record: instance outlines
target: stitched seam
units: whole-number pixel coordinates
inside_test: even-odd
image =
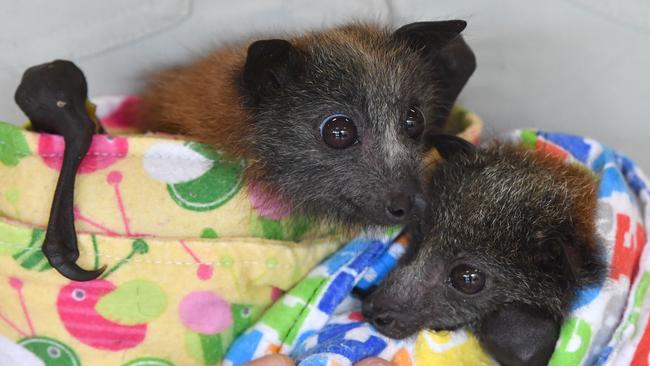
[[[218,261],[203,261],[199,263],[192,261],[177,261],[169,260],[169,261],[145,259],[133,258],[128,259],[121,256],[103,253],[98,253],[97,256],[106,258],[117,259],[126,262],[143,263],[161,265],[192,265],[194,266],[202,264],[207,264],[219,267],[229,267],[238,264],[245,266],[267,265],[265,261],[245,260],[234,260],[232,265],[228,266],[225,266]],[[23,252],[40,252],[42,248],[33,248],[25,247],[22,245],[0,241],[3,246],[11,248],[23,248]],[[274,268],[283,268],[287,269],[294,268],[294,265],[280,263]],[[89,253],[92,251],[86,250],[80,250],[80,254]]]
[[[297,247],[305,247],[299,242],[293,242],[267,239],[256,237],[227,237],[219,238],[215,241],[210,239],[200,238],[194,239],[177,237],[166,240],[162,236],[163,241],[154,245],[159,247],[168,245],[177,246],[179,240],[191,241],[192,245],[198,244],[214,246],[220,244],[230,244],[235,242],[239,243],[243,241],[252,239],[259,240],[258,244],[268,247],[276,247],[290,249]],[[310,245],[319,245],[338,246],[340,243],[340,238],[331,234],[330,236],[324,236],[304,238],[306,240],[315,240]],[[141,236],[123,237],[116,237],[106,236],[105,238],[116,240],[124,239],[121,244],[126,244],[131,245],[132,241],[136,239],[156,239],[156,237]],[[0,245],[5,245],[14,248],[25,248],[24,244],[4,241],[0,239]],[[101,239],[103,236],[91,233],[87,236],[96,235]],[[0,215],[0,223],[2,223],[2,218]]]
[[[216,159],[204,158],[186,158],[188,157],[179,158],[178,155],[154,155],[156,154],[148,155],[147,153],[146,159],[151,158],[165,160],[188,161],[214,162],[227,163],[239,163],[239,160]],[[85,155],[85,157],[99,157],[124,158],[141,158],[145,157],[144,154],[128,154],[106,153],[99,153],[93,152]],[[28,153],[30,154],[16,154],[13,156],[22,158],[31,156],[35,156],[45,158],[63,158],[64,154],[63,153],[41,154]]]

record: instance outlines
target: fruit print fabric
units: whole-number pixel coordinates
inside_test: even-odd
[[[52,270],[40,249],[63,146],[57,136],[32,133],[11,125],[0,123],[0,323],[0,363],[16,355],[27,365],[111,365],[147,366],[214,365],[220,363],[230,343],[262,314],[263,310],[340,245],[340,237],[331,234],[332,228],[322,227],[287,214],[277,218],[267,217],[268,211],[256,209],[242,180],[243,161],[230,161],[200,145],[168,137],[142,135],[117,137],[97,136],[78,176],[74,210],[80,250],[79,264],[86,268],[109,267],[100,279],[82,283],[68,281]],[[136,98],[120,104],[112,97],[109,104],[97,100],[99,115],[110,115],[112,125],[126,131],[128,123],[115,120],[130,115],[114,109],[138,104]],[[179,204],[170,193],[169,186],[174,187],[183,199],[202,203],[220,197],[222,202],[204,210],[189,209]],[[195,195],[193,187],[205,187],[206,183],[224,185],[216,196]],[[166,164],[175,166],[167,171],[159,169]],[[263,218],[267,231],[259,229]]]
[[[421,331],[415,339],[394,340],[384,337],[363,321],[360,302],[353,294],[353,288],[367,289],[382,279],[404,252],[405,242],[355,240],[337,252],[309,274],[303,282],[288,292],[263,315],[259,322],[237,339],[226,356],[225,365],[236,366],[266,354],[280,352],[289,354],[303,366],[347,366],[369,356],[379,356],[399,366],[426,365],[491,365],[495,363],[481,348],[475,337],[463,329],[452,332]],[[650,365],[650,246],[646,245],[650,223],[650,185],[648,180],[633,162],[624,156],[592,140],[575,136],[526,130],[513,133],[513,139],[571,162],[582,163],[600,178],[597,228],[610,265],[609,275],[602,286],[581,289],[573,306],[571,316],[564,322],[550,365]]]
[[[207,211],[217,208],[232,198],[239,190],[243,182],[243,173],[245,166],[245,160],[227,160],[220,154],[198,143],[188,143],[181,145],[174,143],[161,143],[154,146],[145,153],[143,162],[146,170],[153,177],[167,184],[167,190],[175,202],[182,207],[194,211]],[[161,162],[160,156],[175,156],[183,157],[178,161],[184,166],[174,166],[172,158]]]
[[[37,336],[32,318],[28,309],[27,310],[24,294],[24,281],[18,277],[10,276],[7,282],[9,288],[14,291],[20,305],[25,322],[25,326],[20,326],[16,323],[10,320],[7,316],[0,313],[0,319],[6,323],[10,328],[23,338],[18,338],[14,344],[0,336],[0,361],[13,365],[25,365],[80,366],[79,360],[74,350],[60,341],[49,337]]]
[[[128,139],[121,137],[112,137],[105,135],[94,135],[89,150],[78,169],[78,174],[89,174],[99,170],[105,169],[127,156],[128,150]],[[40,134],[38,138],[38,153],[41,157],[46,165],[58,172],[61,168],[65,144],[61,136],[45,134]]]
[[[0,299],[0,334],[11,342],[0,343],[0,354],[29,354],[23,361],[41,365],[208,365],[219,364],[233,340],[261,316],[266,308],[341,244],[341,238],[332,234],[336,228],[322,226],[292,213],[290,207],[264,194],[253,182],[237,187],[237,174],[227,175],[224,199],[220,206],[200,211],[189,209],[178,204],[170,194],[168,186],[203,180],[217,165],[230,166],[230,172],[240,172],[240,163],[192,147],[191,143],[163,136],[95,137],[94,147],[83,163],[85,167],[78,177],[74,210],[80,248],[80,265],[89,268],[109,265],[102,279],[82,284],[70,282],[50,269],[40,250],[54,184],[57,177],[57,161],[63,147],[57,137],[24,131],[14,126],[2,125],[15,146],[8,151],[14,155],[0,161]],[[119,102],[113,97],[110,104],[97,101],[100,117],[110,115],[111,125],[127,132],[129,123],[117,119],[128,117],[138,102],[132,98]],[[221,300],[209,302],[213,313],[202,322],[197,317],[187,318],[180,304],[196,294],[208,293]],[[337,292],[325,291],[318,310],[325,313],[338,301]],[[342,273],[335,280],[339,289],[351,285],[350,277]],[[302,286],[304,299],[321,286]],[[162,144],[172,144],[174,149],[155,149]],[[481,126],[470,123],[475,137]],[[160,170],[166,163],[175,165],[174,169]],[[291,336],[295,343],[301,342],[297,332]],[[355,253],[342,251],[344,257],[351,258]],[[330,260],[327,265],[333,269],[338,265]],[[190,190],[182,196],[193,198]],[[197,195],[202,203],[205,197]]]
[[[179,306],[179,317],[185,326],[195,332],[203,334],[214,334],[219,333],[225,330],[233,324],[232,314],[229,304],[215,293],[204,291],[189,293],[181,302]]]
[[[50,265],[42,252],[37,249],[41,246],[44,239],[45,231],[40,229],[33,229],[32,232],[29,246],[13,255],[14,259],[18,261],[24,268],[42,271],[52,269],[51,265]]]
[[[96,235],[80,234],[79,238],[81,253],[80,264],[93,269],[100,263],[109,265],[106,278],[84,283],[71,282],[49,270],[44,272],[25,267],[9,252],[0,256],[0,328],[0,334],[17,341],[31,336],[30,324],[36,337],[46,336],[64,344],[76,354],[82,365],[118,365],[124,362],[123,353],[127,359],[154,355],[176,365],[218,364],[230,342],[260,315],[262,310],[277,296],[277,288],[288,290],[311,267],[336,248],[336,243],[316,242],[306,247],[268,242],[261,244],[248,242],[242,239],[209,243],[189,239],[185,243],[213,269],[213,277],[206,282],[197,275],[198,264],[192,260],[178,240],[146,239],[148,251],[134,250],[133,240]],[[193,324],[181,316],[183,300],[194,293],[209,293],[220,298],[215,309],[222,315],[226,305],[232,314],[227,317],[217,316],[214,311],[204,324],[195,318]],[[11,236],[22,240],[9,246],[18,250],[28,248],[32,230],[24,228]],[[20,297],[16,291],[12,276],[20,277],[23,284]],[[132,293],[147,293],[143,300],[134,302]],[[248,256],[250,252],[260,253],[262,258],[258,261]],[[268,267],[265,261],[272,258],[278,262],[275,267]],[[92,330],[99,326],[100,335]]]
[[[18,341],[17,344],[28,350],[35,355],[48,366],[80,366],[81,364],[77,356],[73,350],[64,344],[54,339],[46,337],[30,337]]]
[[[8,166],[13,166],[17,165],[21,158],[29,155],[30,153],[29,147],[21,131],[14,128],[11,125],[0,123],[0,141],[3,141],[0,144],[0,162]]]
[[[101,279],[82,283],[70,283],[61,289],[57,298],[56,306],[61,320],[68,333],[81,342],[93,348],[115,351],[132,348],[141,343],[147,332],[146,324],[127,325],[111,321],[98,312],[96,305],[98,301],[116,290],[115,285],[108,281]]]
[[[203,145],[164,135],[139,135],[112,137],[105,135],[95,135],[87,156],[82,161],[75,189],[75,226],[78,231],[110,236],[151,236],[185,238],[196,238],[208,227],[222,238],[259,236],[277,240],[278,235],[294,240],[331,238],[332,227],[307,223],[302,218],[294,218],[287,206],[264,195],[254,182],[248,182],[251,188],[244,187],[244,170],[247,161],[227,157]],[[0,216],[34,227],[44,228],[48,221],[51,200],[63,154],[64,142],[60,136],[33,133],[5,123],[0,123]],[[121,114],[108,107],[120,108],[125,106],[112,98],[105,103],[97,99],[98,111],[110,116],[130,116],[129,112]],[[138,100],[130,97],[127,108],[134,108]]]

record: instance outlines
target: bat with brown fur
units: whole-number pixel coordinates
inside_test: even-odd
[[[432,209],[426,223],[428,229],[421,240],[411,243],[407,252],[398,265],[380,285],[364,300],[364,315],[381,332],[390,337],[404,338],[422,329],[446,330],[467,327],[473,330],[481,342],[501,365],[546,365],[552,353],[563,321],[578,290],[599,284],[606,274],[604,251],[599,244],[595,229],[598,180],[586,168],[565,162],[551,155],[505,142],[478,148],[453,135],[431,135],[426,140],[439,151],[444,160],[435,167],[427,190]]]
[[[371,24],[353,24],[282,39],[265,39],[221,48],[190,64],[161,71],[153,77],[143,96],[141,123],[144,129],[177,133],[208,144],[225,153],[252,160],[246,176],[261,183],[267,192],[310,217],[332,220],[345,225],[379,225],[402,224],[413,219],[426,206],[421,187],[423,173],[421,163],[424,151],[423,130],[443,129],[455,99],[475,68],[475,57],[460,35],[466,23],[458,20],[408,24],[394,31]]]

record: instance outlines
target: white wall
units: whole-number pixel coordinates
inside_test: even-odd
[[[646,0],[548,0],[544,1],[496,0],[330,0],[326,1],[282,0],[234,1],[212,0],[120,0],[104,1],[68,0],[64,2],[44,0],[0,0],[0,12],[4,20],[0,23],[0,118],[20,122],[23,118],[13,103],[13,91],[25,66],[58,58],[68,58],[77,62],[86,72],[92,95],[127,93],[138,90],[145,72],[159,66],[190,58],[223,41],[256,33],[289,31],[337,24],[353,18],[376,18],[397,24],[417,20],[462,18],[470,21],[465,37],[478,54],[478,69],[462,96],[462,101],[485,118],[490,134],[518,127],[531,127],[589,135],[630,155],[650,172],[650,5]]]

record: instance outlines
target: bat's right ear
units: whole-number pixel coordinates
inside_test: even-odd
[[[464,139],[454,135],[437,133],[430,131],[429,133],[425,134],[424,141],[425,150],[429,150],[435,148],[443,159],[449,160],[457,156],[462,156],[469,157],[475,154],[477,150],[473,144]]]
[[[479,324],[477,336],[486,349],[500,364],[512,366],[524,365],[528,366],[547,365],[555,347],[556,342],[559,336],[561,321],[553,318],[551,314],[533,306],[512,303],[486,316],[484,320]]]
[[[467,23],[462,20],[448,20],[446,21],[430,21],[410,23],[399,28],[393,34],[393,39],[397,41],[405,41],[413,48],[421,50],[424,56],[430,56],[431,53],[439,53],[448,43],[459,35],[466,27]]]
[[[254,103],[283,87],[296,77],[304,70],[305,62],[303,54],[288,41],[279,39],[271,39],[269,40],[262,40],[254,42],[249,46],[245,63],[242,74],[242,86]]]
[[[445,21],[436,21],[418,22],[405,25],[394,32],[393,40],[397,42],[405,42],[412,48],[418,50],[422,57],[431,65],[431,69],[436,75],[436,80],[439,84],[439,105],[435,122],[437,126],[442,127],[446,122],[453,105],[461,91],[476,68],[476,59],[473,52],[460,34],[466,28],[466,22],[462,20],[449,20]]]

